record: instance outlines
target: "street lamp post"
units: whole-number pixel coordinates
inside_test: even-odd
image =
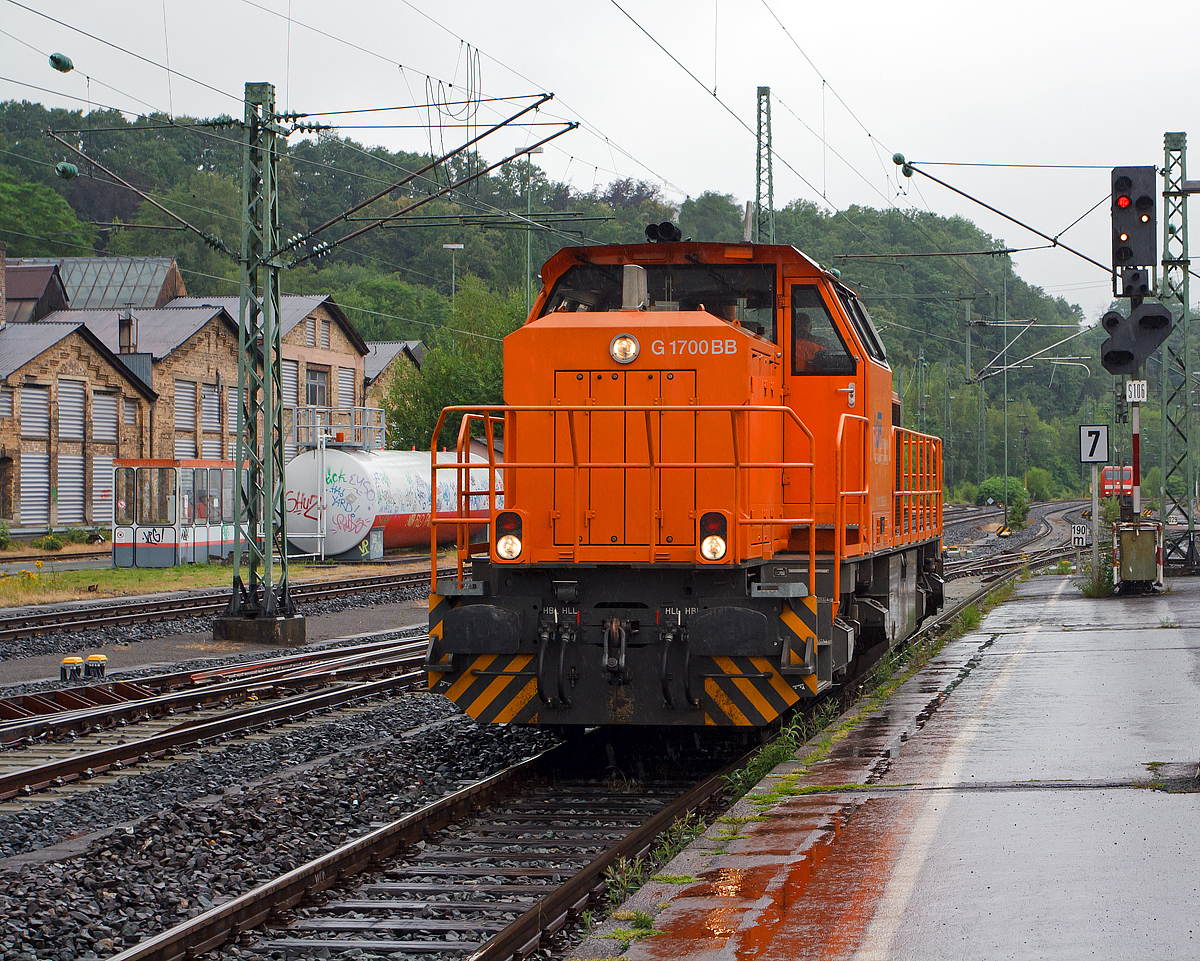
[[[456,252],[463,249],[464,245],[460,243],[442,244],[443,249],[450,250],[452,255],[452,306],[455,300],[456,288],[455,290],[456,280]]]

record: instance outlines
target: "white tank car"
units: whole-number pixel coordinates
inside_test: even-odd
[[[324,478],[319,469],[318,451],[312,450],[300,454],[286,466],[287,493],[286,498],[288,540],[296,550],[308,553],[319,551],[317,536],[321,517],[322,478],[324,482],[325,536],[324,555],[335,556],[356,547],[372,529],[382,528],[384,549],[430,544],[431,474],[430,453],[415,451],[367,451],[327,448],[324,452]],[[454,513],[457,509],[458,478],[456,471],[438,471],[438,513]],[[471,470],[470,490],[487,489],[487,470]],[[487,517],[487,496],[472,497],[471,512]],[[454,541],[455,533],[452,524],[439,528],[439,541]],[[454,461],[454,454],[439,454],[439,460]],[[482,457],[472,456],[472,460],[486,463]]]

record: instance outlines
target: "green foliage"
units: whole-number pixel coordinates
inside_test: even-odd
[[[62,549],[66,542],[56,534],[47,534],[40,538],[35,539],[31,541],[31,545],[35,548],[50,551],[57,551]]]
[[[1054,484],[1052,474],[1047,470],[1040,467],[1034,467],[1029,469],[1026,475],[1026,486],[1031,500],[1038,501],[1047,501],[1053,499]]]
[[[1111,525],[1120,520],[1121,511],[1120,500],[1117,496],[1100,499],[1100,518],[1102,525],[1111,528]]]
[[[1090,554],[1079,574],[1076,583],[1085,597],[1092,598],[1110,597],[1114,592],[1112,561],[1112,551],[1107,552],[1099,551],[1099,568],[1093,569],[1090,560]]]
[[[1026,492],[1019,478],[1009,477],[1007,486],[1008,506],[1008,517],[1010,525],[1023,522],[1027,516],[1028,505]],[[977,505],[987,504],[989,498],[996,503],[1003,503],[1005,498],[1005,479],[1001,477],[989,477],[979,486],[975,501]]]
[[[0,521],[0,550],[9,550],[13,542],[7,521]]]
[[[460,286],[446,325],[427,340],[428,349],[419,371],[409,365],[398,365],[384,404],[389,431],[388,442],[399,450],[413,447],[428,449],[434,429],[443,407],[464,404],[500,404],[503,396],[502,338],[520,325],[524,310],[524,298],[515,292],[504,298],[491,293],[478,278],[466,277]],[[455,442],[461,417],[449,418],[438,439],[439,446],[452,446]]]
[[[61,536],[66,543],[75,544],[82,544],[87,542],[89,534],[86,531],[78,527],[69,527]]]
[[[96,237],[95,231],[81,222],[65,199],[50,188],[30,181],[11,171],[0,169],[0,239],[6,243],[8,257],[39,256],[58,254],[75,256],[86,255],[91,249]]]

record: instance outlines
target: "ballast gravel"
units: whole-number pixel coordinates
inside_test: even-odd
[[[377,709],[287,731],[265,739],[233,743],[220,752],[200,752],[177,764],[126,777],[89,791],[0,816],[0,957],[10,961],[73,960],[106,957],[322,854],[347,841],[551,745],[551,736],[535,730],[477,725],[441,697],[415,693],[386,702]],[[64,843],[85,849],[62,860]],[[249,957],[233,945],[224,952],[229,957]]]

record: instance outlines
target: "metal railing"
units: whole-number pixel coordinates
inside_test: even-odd
[[[363,407],[345,407],[339,408],[308,406],[293,407],[292,428],[296,445],[305,448],[316,448],[323,435],[325,446],[372,450],[383,449],[385,445],[385,423],[384,412],[381,408]]]
[[[779,444],[783,446],[785,429],[791,425],[806,437],[811,458],[816,445],[813,434],[791,407],[723,405],[595,405],[461,406],[445,408],[434,431],[431,454],[435,478],[438,471],[458,471],[458,495],[455,513],[439,513],[436,479],[433,488],[431,547],[436,550],[438,525],[455,525],[458,533],[458,584],[463,586],[465,563],[475,554],[490,551],[490,544],[471,545],[465,533],[481,520],[469,510],[472,499],[487,496],[489,517],[497,511],[496,500],[504,491],[497,483],[497,473],[503,470],[511,493],[515,473],[536,470],[569,470],[573,471],[572,520],[569,554],[565,544],[557,559],[565,563],[578,563],[580,550],[595,547],[578,542],[588,522],[580,498],[582,472],[600,469],[629,469],[650,471],[646,508],[651,533],[662,514],[659,486],[663,470],[731,470],[734,484],[734,534],[725,563],[736,563],[750,556],[771,556],[770,540],[781,536],[785,541],[794,527],[808,527],[810,588],[816,567],[816,474],[814,461],[745,461],[750,433],[750,417],[778,417]],[[664,461],[655,442],[654,414],[728,414],[731,426],[731,455],[724,461]],[[565,415],[570,442],[570,459],[548,461],[499,461],[495,449],[495,427],[522,413]],[[582,461],[578,415],[599,413],[644,414],[647,460]],[[768,470],[808,472],[807,516],[773,516],[771,508],[766,508],[763,516],[753,517],[756,508],[749,504],[752,472]],[[463,414],[457,441],[457,461],[437,462],[438,439],[448,416]],[[469,462],[469,451],[472,426],[483,428],[487,461]],[[468,472],[485,466],[488,472],[488,487],[469,491]],[[658,544],[653,532],[646,547],[646,561],[655,562],[657,553],[670,546]],[[762,544],[759,554],[750,554],[751,529],[759,528]],[[777,504],[783,508],[782,482]],[[624,559],[628,559],[628,545],[623,545]]]

